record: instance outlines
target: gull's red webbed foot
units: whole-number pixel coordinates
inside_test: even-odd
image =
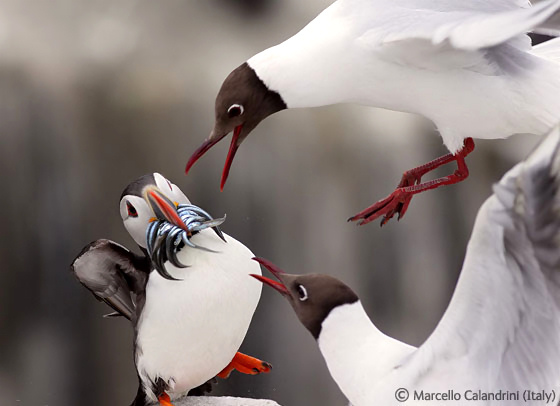
[[[382,216],[381,226],[385,225],[397,212],[399,221],[404,215],[412,198],[413,194],[405,192],[402,188],[398,188],[386,198],[377,202],[349,219],[348,221],[355,221],[360,220],[357,225],[364,225]]]
[[[255,375],[261,373],[268,373],[272,369],[272,365],[264,361],[258,359],[239,352],[237,352],[232,360],[225,369],[221,371],[217,376],[223,379],[228,378],[232,371],[235,370],[245,374]]]
[[[448,154],[432,161],[426,164],[410,170],[404,173],[400,182],[394,192],[386,198],[377,202],[354,216],[348,219],[348,221],[358,221],[358,225],[364,225],[382,216],[381,226],[385,225],[396,213],[399,221],[406,212],[413,196],[424,191],[436,188],[440,186],[458,183],[467,178],[469,173],[464,159],[468,154],[474,150],[474,142],[472,138],[467,138],[464,142],[463,148],[455,154]],[[438,167],[448,163],[456,160],[458,168],[453,174],[444,177],[421,183],[422,176]]]

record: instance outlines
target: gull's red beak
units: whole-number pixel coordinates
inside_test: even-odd
[[[272,273],[280,282],[275,281],[266,277],[260,275],[252,274],[250,275],[265,284],[269,285],[280,293],[285,296],[289,296],[289,292],[287,288],[282,281],[282,276],[286,274],[280,269],[269,261],[262,258],[254,257],[252,259],[259,263]]]
[[[156,187],[150,187],[145,192],[145,199],[151,207],[158,219],[166,221],[186,231],[190,234],[190,232],[179,216],[175,204],[169,199]]]
[[[232,163],[238,148],[242,141],[240,137],[243,125],[240,125],[234,128],[232,139],[222,174],[220,189],[222,192],[229,174]],[[187,163],[185,171],[187,174],[196,161],[201,157],[213,146],[226,136],[228,134],[219,135],[215,136],[213,132],[209,138],[205,140],[201,146],[192,154]]]
[[[213,146],[226,136],[228,134],[224,134],[219,136],[215,136],[212,133],[209,138],[206,139],[203,143],[191,156],[188,161],[186,167],[185,172],[187,175],[190,169],[198,160],[201,157]]]
[[[238,148],[241,142],[239,136],[242,129],[242,125],[238,125],[240,126],[235,127],[232,139],[226,160],[223,170],[221,179],[220,190],[223,191],[225,184],[227,180],[232,163]]]

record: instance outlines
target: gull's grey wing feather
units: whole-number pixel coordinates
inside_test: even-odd
[[[501,75],[505,72],[516,73],[525,72],[533,66],[525,66],[530,63],[523,54],[531,48],[531,41],[526,33],[530,31],[543,32],[545,25],[550,35],[554,21],[560,20],[560,0],[546,0],[530,8],[528,2],[525,7],[510,0],[498,1],[471,0],[463,1],[429,0],[346,0],[359,3],[352,12],[343,17],[349,20],[341,23],[349,27],[349,35],[356,38],[356,45],[364,48],[389,62],[431,70],[454,69],[467,69],[487,75]]]
[[[560,13],[556,13],[538,26],[531,31],[541,34],[553,36],[560,36]],[[535,5],[543,1],[548,1],[546,0],[536,0],[532,2]]]
[[[406,363],[412,385],[422,386],[424,377],[441,376],[442,389],[465,388],[493,391],[502,390],[557,390],[560,385],[560,134],[556,128],[526,160],[509,171],[495,188],[495,193],[483,205],[478,214],[459,281],[449,306],[437,327],[430,337]]]
[[[486,2],[478,0],[454,1],[432,0],[412,0],[372,1],[358,0],[362,11],[359,24],[366,29],[362,37],[363,41],[376,48],[393,43],[424,40],[435,46],[443,44],[447,44],[456,49],[471,51],[489,48],[513,41],[530,31],[551,30],[559,16],[560,0],[548,0],[540,2],[531,7],[526,2],[526,8],[510,1],[502,1]]]
[[[73,262],[71,266],[71,270],[81,283],[94,294],[97,299],[103,301],[120,314],[130,320],[133,316],[135,306],[133,298],[144,289],[150,267],[148,260],[133,253],[121,245],[107,239],[99,239],[86,246]]]

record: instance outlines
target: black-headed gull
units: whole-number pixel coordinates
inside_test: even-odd
[[[225,80],[217,96],[215,106],[215,124],[211,134],[189,159],[186,171],[211,147],[230,132],[234,132],[222,177],[221,188],[225,184],[236,150],[248,134],[266,117],[283,109],[320,106],[341,103],[355,103],[424,115],[434,122],[451,154],[405,172],[396,190],[388,196],[349,219],[365,224],[383,215],[382,225],[396,214],[401,218],[405,213],[413,195],[429,189],[462,181],[469,175],[465,158],[474,148],[473,138],[504,138],[517,133],[545,134],[560,121],[560,58],[560,39],[532,49],[526,31],[556,33],[555,14],[560,7],[560,0],[546,0],[533,6],[526,0],[337,0],[293,37],[254,56],[233,71]],[[452,175],[421,183],[422,176],[439,166],[455,161],[458,167]]]
[[[162,406],[171,406],[171,401],[200,386],[198,393],[209,386],[205,383],[216,375],[225,378],[235,369],[248,374],[270,371],[270,364],[237,352],[244,338],[260,297],[262,285],[248,276],[252,272],[260,273],[260,267],[251,259],[253,255],[248,248],[233,238],[222,233],[218,227],[225,219],[212,219],[204,210],[192,205],[180,189],[157,172],[142,177],[128,185],[121,196],[120,211],[126,229],[145,255],[136,255],[121,245],[109,240],[97,240],[86,246],[72,264],[72,270],[80,282],[100,300],[104,301],[117,312],[110,315],[120,315],[130,320],[134,328],[134,356],[139,382],[138,392],[132,406],[145,406],[156,400]]]
[[[560,373],[560,133],[556,128],[527,159],[510,170],[494,188],[494,194],[482,205],[476,220],[457,287],[445,313],[435,330],[422,346],[415,348],[385,335],[372,324],[356,294],[339,280],[326,275],[288,275],[266,260],[256,259],[278,278],[278,282],[259,275],[254,276],[279,291],[287,298],[302,323],[315,338],[332,376],[353,406],[392,405],[405,401],[407,405],[443,404],[448,405],[555,405],[559,402]]]

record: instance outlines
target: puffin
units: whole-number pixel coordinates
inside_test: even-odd
[[[272,287],[287,299],[300,321],[315,339],[332,377],[353,406],[412,404],[417,405],[525,404],[537,406],[556,402],[556,392],[560,385],[560,236],[560,131],[556,128],[526,159],[510,170],[494,188],[494,192],[481,206],[476,219],[457,286],[446,311],[434,331],[420,347],[416,348],[385,334],[372,322],[356,293],[339,279],[323,274],[287,274],[271,262],[261,258],[254,258],[275,276],[277,281],[257,274],[253,277]]]
[[[225,183],[235,154],[242,142],[266,117],[285,109],[306,108],[349,103],[421,115],[432,122],[450,153],[405,172],[393,193],[348,219],[362,226],[382,216],[381,226],[394,216],[403,217],[414,195],[428,190],[464,181],[470,173],[465,159],[475,148],[475,139],[503,139],[515,134],[532,134],[543,136],[560,123],[560,39],[553,39],[533,48],[527,31],[560,36],[560,0],[538,1],[533,7],[528,0],[447,1],[435,0],[336,0],[297,33],[281,43],[259,52],[233,70],[224,80],[215,100],[215,118],[212,132],[188,160],[186,171],[209,149],[232,131],[233,135],[222,175],[221,188]],[[432,180],[423,179],[428,173],[447,163],[456,163],[457,169],[448,175]],[[403,158],[396,153],[393,159],[398,162]],[[356,151],[364,146],[354,145]]]
[[[122,316],[130,321],[134,330],[133,352],[139,384],[137,393],[131,406],[144,406],[157,402],[162,406],[171,406],[174,400],[188,394],[201,394],[209,391],[214,377],[227,378],[233,370],[252,375],[269,372],[272,367],[269,363],[239,352],[239,348],[243,341],[260,298],[262,285],[248,275],[260,272],[260,266],[250,259],[254,256],[248,248],[219,229],[225,218],[214,219],[206,211],[192,204],[181,190],[158,172],[139,177],[125,188],[120,199],[120,215],[127,231],[139,247],[142,254],[137,254],[112,240],[98,239],[85,246],[71,265],[71,271],[84,286],[99,300],[110,306],[115,311],[106,316]]]

